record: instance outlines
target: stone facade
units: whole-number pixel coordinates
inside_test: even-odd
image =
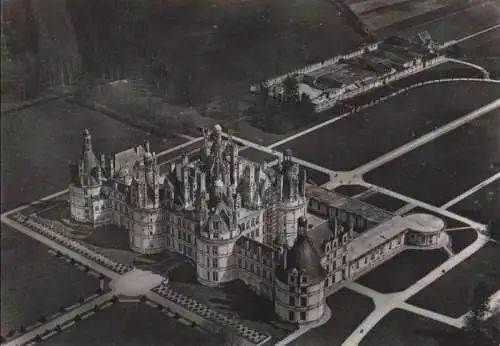
[[[159,164],[155,153],[151,151],[148,143],[108,157],[101,154],[98,159],[92,148],[91,134],[86,129],[83,134],[83,147],[80,159],[70,164],[69,204],[73,221],[94,225],[113,224],[127,231],[131,250],[144,254],[153,254],[165,251],[174,251],[188,257],[196,267],[197,280],[205,286],[217,286],[238,279],[246,283],[248,287],[272,301],[276,312],[284,320],[300,324],[314,322],[323,315],[325,298],[345,283],[384,261],[404,248],[405,235],[410,227],[403,218],[351,198],[306,183],[306,171],[294,162],[291,151],[286,151],[277,167],[267,169],[240,156],[238,146],[229,135],[224,141],[221,127],[216,125],[211,132],[205,131],[201,149],[194,155],[184,155],[179,159]],[[314,227],[309,225],[306,217],[308,212],[323,218],[325,222]]]

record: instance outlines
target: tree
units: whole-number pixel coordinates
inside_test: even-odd
[[[285,100],[283,100],[287,103],[296,103],[298,100],[298,82],[296,78],[294,77],[288,76],[283,82],[283,84],[284,92],[283,92]]]
[[[472,303],[472,308],[470,313],[465,320],[465,325],[463,329],[466,333],[467,342],[473,345],[492,346],[500,344],[500,308],[493,308],[490,303],[488,286],[484,282],[480,282],[476,287],[473,294]]]

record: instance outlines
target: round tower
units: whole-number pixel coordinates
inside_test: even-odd
[[[71,164],[70,167],[72,175],[72,179],[69,186],[69,196],[70,210],[72,219],[78,222],[89,223],[95,224],[101,222],[103,217],[103,201],[101,197],[101,190],[103,177],[102,174],[102,169],[98,160],[92,150],[92,141],[90,131],[86,128],[83,132],[83,141],[81,157],[76,164]]]
[[[325,310],[325,299],[324,284],[326,277],[326,272],[321,264],[321,260],[307,234],[307,223],[306,218],[302,217],[298,220],[297,225],[300,231],[292,248],[289,249],[284,246],[281,254],[281,262],[276,271],[275,290],[275,301],[274,299],[275,312],[284,320],[296,324],[305,324],[314,322],[321,318]]]
[[[279,169],[279,189],[280,193],[276,207],[277,219],[277,235],[279,244],[292,247],[297,237],[298,228],[297,228],[299,217],[306,217],[307,207],[307,198],[303,187],[306,179],[305,170],[301,170],[298,164],[294,162],[291,150],[287,149],[284,153],[282,162]]]

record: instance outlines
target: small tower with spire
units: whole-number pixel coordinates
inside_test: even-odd
[[[304,190],[306,175],[296,162],[293,161],[292,151],[288,148],[284,153],[283,158],[278,170],[278,180],[279,196],[276,208],[277,215],[277,237],[281,245],[286,245],[290,248],[294,243],[298,233],[298,221],[300,217],[305,217],[307,208],[307,198]]]

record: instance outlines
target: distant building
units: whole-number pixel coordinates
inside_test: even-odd
[[[71,180],[69,187],[71,216],[74,221],[92,225],[112,224],[122,227],[128,234],[131,249],[144,255],[174,250],[195,262],[198,281],[203,285],[216,286],[238,279],[244,281],[251,289],[273,301],[276,313],[285,320],[295,323],[308,323],[318,320],[325,311],[325,297],[340,288],[342,284],[364,273],[404,249],[407,233],[414,246],[437,246],[445,225],[436,218],[423,215],[404,218],[359,201],[319,187],[306,185],[306,170],[294,162],[291,151],[285,151],[281,164],[270,170],[239,155],[238,145],[229,136],[224,141],[221,127],[217,124],[210,133],[204,131],[204,140],[199,152],[191,156],[185,155],[179,160],[159,164],[156,156],[147,143],[109,157],[94,155],[90,131],[84,130],[82,155],[78,161],[70,164]],[[326,220],[314,226],[308,224],[307,212]]]

